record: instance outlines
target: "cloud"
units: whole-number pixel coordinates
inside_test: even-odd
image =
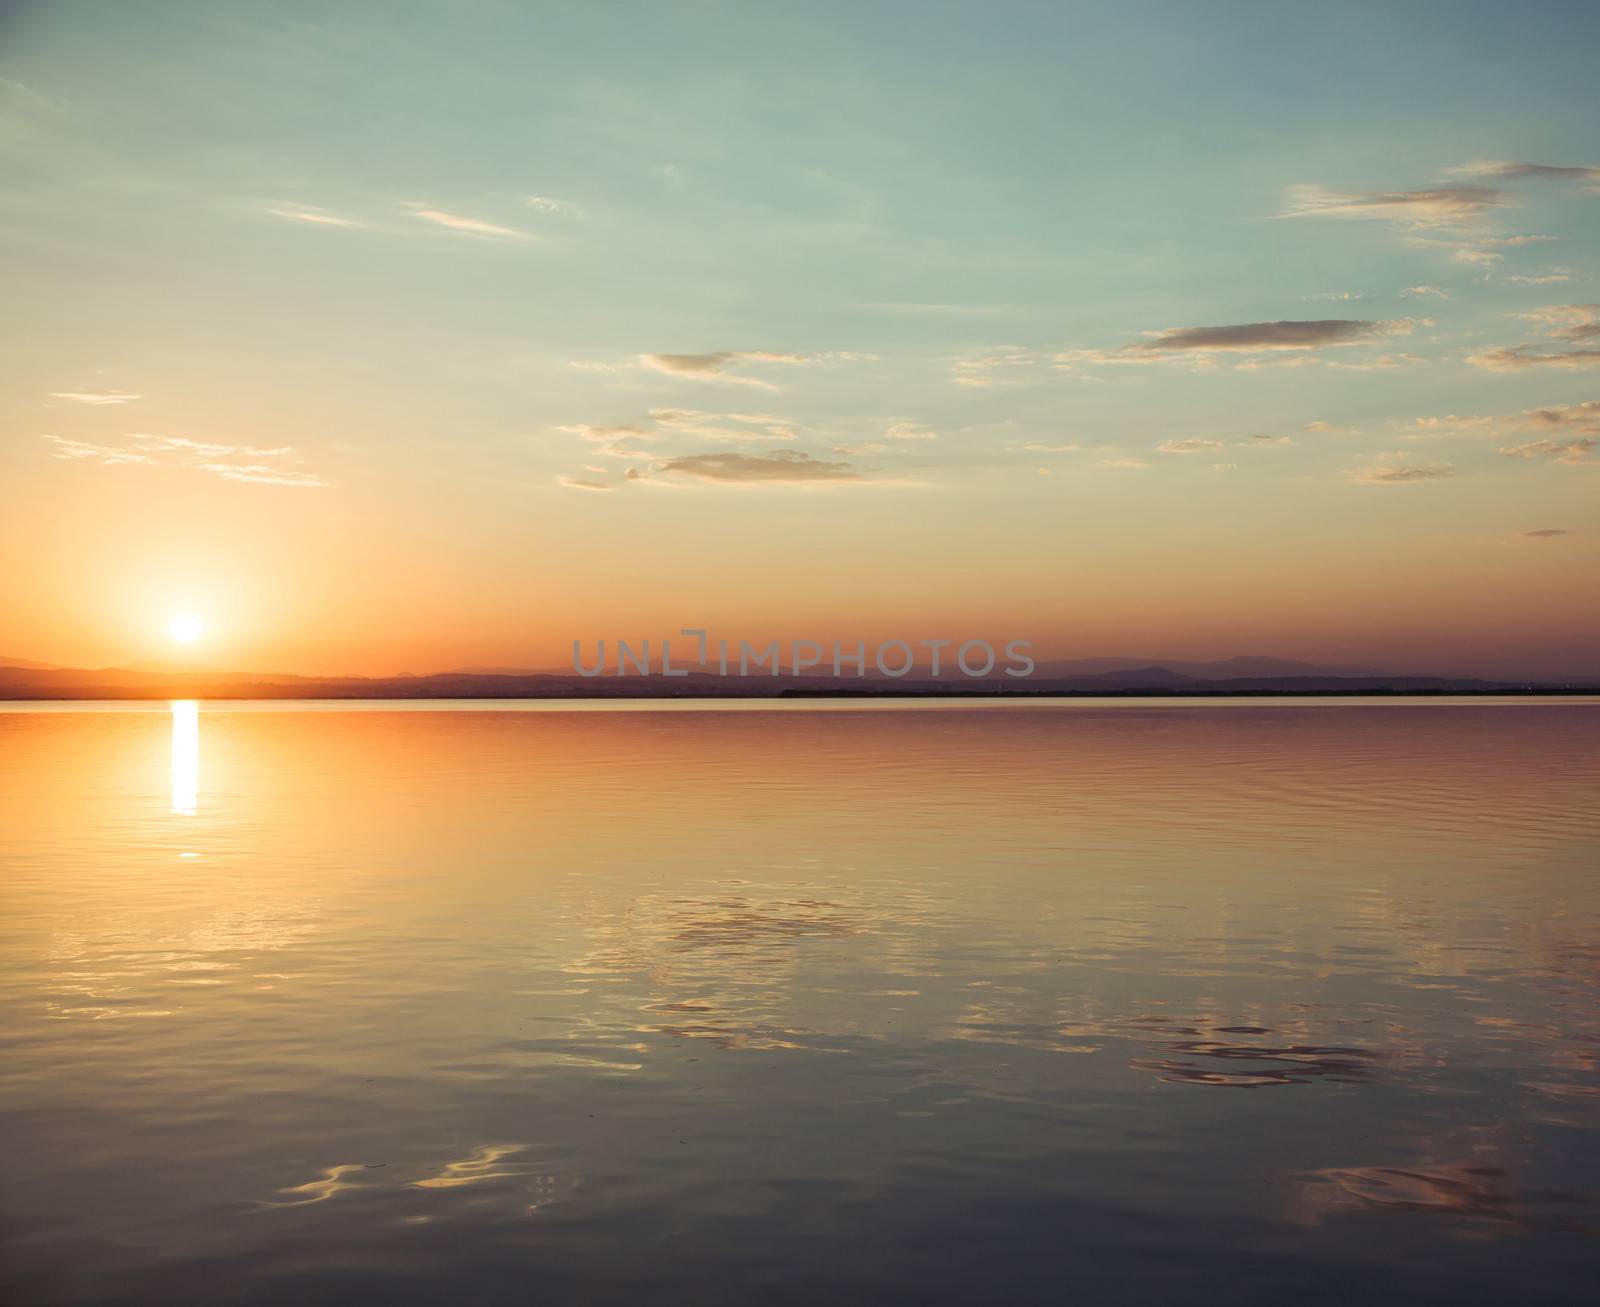
[[[991,388],[1017,384],[1018,379],[1011,370],[1034,366],[1040,361],[1037,353],[1026,346],[1000,346],[986,353],[956,359],[950,364],[951,380],[955,384],[971,388]]]
[[[87,405],[99,406],[110,405],[117,405],[134,401],[142,398],[138,393],[115,391],[101,391],[99,392],[51,392],[51,398]]]
[[[1460,435],[1483,435],[1493,429],[1494,419],[1484,415],[1462,415],[1450,414],[1437,416],[1420,416],[1401,427],[1401,438],[1410,441],[1422,441]]]
[[[556,429],[567,434],[579,435],[582,439],[595,443],[601,443],[632,439],[655,440],[659,438],[656,434],[637,426],[626,424],[604,425],[584,424],[561,425]]]
[[[1366,293],[1343,291],[1341,292],[1327,292],[1301,297],[1306,301],[1364,301],[1370,298]]]
[[[1441,299],[1450,299],[1450,292],[1444,288],[1428,285],[1418,285],[1405,288],[1400,292],[1401,298],[1410,298],[1433,297]]]
[[[1244,440],[1235,443],[1242,447],[1290,446],[1295,443],[1293,439],[1286,435],[1270,435],[1262,434],[1248,437]]]
[[[1308,354],[1281,354],[1277,357],[1265,358],[1250,358],[1232,365],[1234,371],[1256,372],[1271,368],[1301,368],[1321,365],[1323,360]]]
[[[1157,446],[1158,451],[1163,453],[1184,455],[1200,453],[1225,447],[1224,442],[1220,440],[1193,437],[1168,441]]]
[[[1467,363],[1485,370],[1506,372],[1541,367],[1576,369],[1600,365],[1600,348],[1589,348],[1540,352],[1533,346],[1521,344],[1489,350],[1467,358]],[[1543,327],[1549,338],[1566,343],[1583,345],[1593,342],[1600,346],[1600,304],[1546,306],[1515,316]]]
[[[420,203],[413,202],[404,206],[418,218],[449,230],[471,235],[495,238],[530,239],[530,233],[483,220],[439,210]]]
[[[1393,371],[1405,367],[1423,364],[1426,360],[1419,356],[1407,353],[1389,353],[1368,360],[1355,362],[1334,360],[1329,361],[1327,366],[1332,370],[1363,372],[1384,371]]]
[[[683,409],[659,408],[650,410],[650,417],[661,426],[675,432],[709,439],[735,441],[785,441],[795,439],[796,430],[789,420],[776,415],[761,413],[718,413]]]
[[[1347,473],[1359,483],[1374,485],[1406,484],[1448,478],[1455,475],[1455,467],[1450,463],[1413,464],[1406,461],[1408,456],[1402,452],[1380,455],[1378,464],[1352,469]]]
[[[1600,304],[1546,306],[1517,316],[1545,327],[1552,338],[1564,341],[1579,343],[1600,339]]]
[[[1310,434],[1333,435],[1344,435],[1351,434],[1352,428],[1347,427],[1321,420],[1312,420],[1304,425],[1303,430]]]
[[[939,439],[939,434],[909,420],[896,420],[884,432],[886,439],[900,441],[930,441]]]
[[[1591,400],[1572,405],[1550,406],[1526,411],[1523,416],[1525,425],[1540,430],[1571,430],[1600,432],[1600,400]]]
[[[815,353],[784,353],[754,350],[690,354],[672,354],[652,353],[639,355],[636,362],[643,367],[668,375],[690,379],[743,385],[771,391],[780,389],[775,384],[758,378],[733,374],[732,370],[746,363],[758,363],[806,366],[839,362],[875,361],[877,356],[860,352],[834,351]]]
[[[847,462],[831,462],[815,459],[810,455],[796,450],[779,450],[771,453],[754,455],[728,452],[680,456],[661,462],[658,470],[711,481],[731,483],[818,482],[862,481],[864,477]]]
[[[270,208],[269,213],[287,220],[309,225],[337,228],[362,228],[367,225],[359,221],[332,214],[316,206],[302,205],[281,205]]]
[[[1473,225],[1483,219],[1489,211],[1512,202],[1504,192],[1479,185],[1457,185],[1388,192],[1340,192],[1316,185],[1302,185],[1289,188],[1287,206],[1280,218],[1312,217],[1383,221],[1398,225],[1421,228]]]
[[[1495,349],[1467,357],[1466,362],[1470,365],[1487,371],[1507,372],[1546,367],[1577,369],[1600,365],[1600,349],[1538,353],[1528,344]]]
[[[1565,443],[1546,439],[1515,446],[1502,447],[1497,451],[1503,456],[1524,460],[1547,459],[1570,465],[1590,462],[1590,456],[1600,444],[1600,438],[1589,436]]]
[[[611,492],[612,486],[591,480],[562,475],[557,477],[558,484],[565,488],[591,492]],[[629,469],[631,476],[633,470]]]
[[[603,457],[653,465],[660,471],[678,471],[712,480],[757,480],[770,461],[756,457],[749,466],[741,461],[745,456],[701,455],[655,463],[660,456],[637,447],[643,443],[658,442],[670,436],[744,443],[794,440],[797,430],[789,420],[768,412],[723,413],[671,407],[650,409],[651,427],[630,423],[564,425],[555,430],[577,436],[598,447],[593,452]],[[766,479],[826,480],[833,465],[786,462],[780,457],[779,464],[769,467]],[[611,490],[611,485],[588,483],[581,477],[571,477],[559,482],[571,489]],[[646,478],[637,468],[630,467],[624,477],[627,482]],[[601,470],[585,465],[590,473]]]
[[[1057,453],[1064,453],[1079,452],[1080,446],[1076,444],[1055,444],[1039,442],[1028,442],[1021,445],[1020,449],[1030,452]]]
[[[1539,164],[1516,161],[1475,161],[1449,170],[1457,175],[1496,181],[1539,180],[1580,181],[1600,181],[1600,167],[1584,166],[1563,166]]]
[[[1149,464],[1144,460],[1125,457],[1099,459],[1098,465],[1109,469],[1132,470],[1147,468]]]
[[[293,446],[266,448],[251,446],[238,446],[209,442],[205,442],[179,437],[167,437],[133,433],[130,438],[151,449],[197,456],[220,457],[274,458],[285,456],[293,452]]]
[[[586,216],[585,211],[580,206],[566,201],[538,195],[527,195],[525,202],[529,207],[539,213],[567,218],[580,219]]]
[[[66,460],[94,460],[109,466],[154,463],[154,459],[140,452],[67,439],[48,434],[41,437],[56,446],[55,458]]]
[[[1567,536],[1573,533],[1567,529],[1557,528],[1547,528],[1524,531],[1520,533],[1524,538],[1538,539]]]
[[[1562,269],[1553,269],[1543,274],[1529,275],[1509,275],[1505,277],[1505,281],[1511,284],[1526,285],[1543,285],[1564,283],[1572,280],[1572,275],[1569,271]]]
[[[284,463],[262,461],[286,459],[292,452],[292,446],[269,448],[229,445],[177,437],[132,434],[127,438],[136,443],[134,448],[103,446],[46,435],[44,439],[55,444],[58,459],[91,460],[110,465],[174,463],[232,481],[319,489],[330,484],[321,477]]]
[[[1329,320],[1263,322],[1221,326],[1179,328],[1147,333],[1150,339],[1125,346],[1127,350],[1153,352],[1201,351],[1242,351],[1305,350],[1362,344],[1395,335],[1409,334],[1421,320],[1366,321],[1333,319]]]
[[[201,470],[214,474],[225,480],[262,484],[311,488],[325,488],[329,483],[316,475],[267,465],[241,465],[225,463],[207,462],[194,465]]]

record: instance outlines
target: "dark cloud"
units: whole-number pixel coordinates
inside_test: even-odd
[[[1452,170],[1459,175],[1478,177],[1486,180],[1503,181],[1525,180],[1600,181],[1600,167],[1547,165],[1517,161],[1477,161]]]
[[[1549,528],[1532,530],[1522,532],[1521,535],[1526,538],[1549,538],[1566,536],[1572,533],[1566,529]]]
[[[681,456],[659,463],[659,471],[681,474],[714,481],[751,483],[766,482],[827,482],[858,481],[864,479],[849,463],[823,461],[796,450],[780,450],[767,454],[746,454],[725,452]]]
[[[1284,321],[1172,329],[1153,334],[1150,339],[1125,347],[1131,350],[1160,352],[1183,351],[1235,351],[1302,350],[1361,343],[1409,331],[1413,324],[1410,320],[1391,322],[1329,319],[1306,321]]]
[[[717,374],[741,356],[735,352],[724,351],[704,354],[647,354],[641,356],[641,361],[653,369],[671,374],[692,376]]]

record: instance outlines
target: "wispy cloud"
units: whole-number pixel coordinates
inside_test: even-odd
[[[1580,369],[1600,365],[1600,347],[1560,350],[1540,349],[1527,343],[1489,350],[1469,356],[1466,361],[1471,365],[1487,371],[1506,372],[1538,368]],[[1517,316],[1543,328],[1550,339],[1569,344],[1588,345],[1592,342],[1600,346],[1600,304],[1546,306]]]
[[[1560,442],[1547,439],[1515,446],[1501,447],[1498,451],[1502,456],[1523,460],[1550,460],[1569,465],[1589,462],[1591,456],[1600,444],[1600,438],[1591,436],[1568,442]]]
[[[132,433],[129,438],[152,450],[208,457],[278,458],[293,453],[293,446],[281,446],[270,448],[231,445],[214,442],[198,441],[188,438]]]
[[[411,202],[403,206],[417,218],[446,229],[468,235],[504,239],[526,240],[532,238],[528,232],[481,219],[440,210],[419,202]]]
[[[1507,275],[1504,279],[1508,284],[1525,285],[1545,285],[1565,283],[1572,281],[1572,274],[1569,270],[1556,268],[1541,274],[1517,274]]]
[[[1569,181],[1600,181],[1600,167],[1588,166],[1562,166],[1513,161],[1488,160],[1468,163],[1449,170],[1456,175],[1493,181],[1544,180]]]
[[[1000,346],[983,353],[955,359],[950,365],[951,379],[955,384],[972,388],[991,388],[1016,384],[1018,380],[1016,370],[1035,366],[1040,361],[1037,352],[1027,347],[1019,346]]]
[[[1409,422],[1399,424],[1400,438],[1409,441],[1429,441],[1464,435],[1482,435],[1492,431],[1495,420],[1489,416],[1448,414],[1416,417]]]
[[[316,206],[284,204],[271,207],[268,212],[286,220],[308,225],[324,227],[352,229],[365,227],[367,224],[357,220],[337,215]]]
[[[1559,405],[1527,410],[1523,415],[1524,424],[1532,429],[1566,431],[1572,430],[1600,432],[1600,400],[1592,400],[1570,405]]]
[[[585,211],[574,203],[540,195],[528,195],[525,202],[530,209],[542,214],[573,219],[580,219],[586,216]]]
[[[1328,361],[1328,367],[1332,370],[1362,372],[1395,371],[1404,368],[1423,364],[1427,361],[1419,356],[1403,352],[1385,354],[1366,360],[1355,361],[1335,360]]]
[[[203,462],[196,465],[199,469],[213,474],[225,480],[261,484],[313,488],[325,488],[329,483],[317,475],[263,464],[248,464],[244,465],[218,462]]]
[[[896,420],[889,425],[884,433],[885,438],[894,441],[931,441],[939,439],[938,433],[910,420]]]
[[[686,379],[740,385],[776,392],[782,388],[766,379],[741,374],[737,370],[748,364],[771,364],[804,367],[835,364],[876,361],[877,355],[854,351],[828,351],[808,353],[792,353],[757,350],[741,350],[691,354],[648,353],[637,356],[637,364],[651,371]]]
[[[1225,442],[1220,440],[1196,437],[1166,441],[1157,446],[1158,452],[1182,455],[1191,455],[1203,453],[1225,447]]]
[[[558,484],[565,488],[582,491],[603,493],[612,491],[613,487],[608,484],[592,480],[564,475],[559,475],[557,479]]]
[[[55,445],[57,458],[79,461],[94,461],[107,465],[135,465],[176,464],[231,481],[308,488],[325,488],[329,483],[316,474],[302,470],[292,458],[292,446],[266,448],[135,433],[128,436],[133,446],[107,446],[46,435],[42,438]]]
[[[1568,529],[1560,528],[1545,528],[1525,531],[1520,533],[1524,538],[1537,539],[1560,537],[1572,534]]]
[[[62,438],[47,433],[42,438],[56,447],[54,456],[59,459],[75,461],[92,460],[110,466],[154,463],[154,459],[137,451]]]
[[[99,391],[97,392],[51,392],[51,398],[92,406],[118,405],[141,399],[140,395],[132,392],[114,391]]]
[[[1493,349],[1466,357],[1466,362],[1472,366],[1491,372],[1509,372],[1540,368],[1553,368],[1575,370],[1600,365],[1600,349],[1540,352],[1534,347],[1526,345]]]
[[[1549,305],[1516,316],[1542,326],[1553,339],[1578,343],[1600,339],[1600,304]]]
[[[796,428],[789,420],[773,414],[759,413],[722,413],[670,408],[659,408],[650,410],[650,417],[663,428],[676,435],[692,435],[701,438],[728,441],[787,441],[796,438]]]
[[[593,424],[572,424],[558,427],[557,430],[567,434],[579,435],[582,439],[595,443],[606,443],[621,440],[655,440],[659,437],[653,432],[632,424],[597,425]]]
[[[1409,455],[1403,452],[1378,455],[1378,461],[1374,464],[1349,470],[1346,474],[1361,484],[1378,485],[1408,484],[1448,478],[1455,475],[1456,470],[1451,463],[1418,464],[1409,462]]]
[[[769,454],[715,453],[679,456],[664,461],[658,465],[659,472],[683,475],[710,481],[736,483],[831,482],[863,481],[865,477],[849,463],[819,460],[803,452],[792,450],[778,450]]]
[[[1422,228],[1471,225],[1482,221],[1490,211],[1513,202],[1505,192],[1480,185],[1440,186],[1401,191],[1359,192],[1336,191],[1319,185],[1300,185],[1289,188],[1286,206],[1279,218],[1328,218],[1381,221],[1403,226]]]
[[[1416,298],[1431,297],[1441,299],[1450,299],[1450,292],[1443,288],[1430,285],[1418,285],[1405,288],[1400,292],[1401,298]]]

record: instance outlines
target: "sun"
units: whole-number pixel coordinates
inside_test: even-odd
[[[203,625],[199,618],[191,614],[176,614],[168,622],[168,632],[174,640],[184,644],[192,644],[203,634]]]

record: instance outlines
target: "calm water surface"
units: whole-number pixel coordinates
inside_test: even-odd
[[[9,1303],[285,1303],[1396,1302],[1593,1302],[1600,1268],[1600,702],[1333,702],[542,709],[202,705],[129,711],[17,706],[0,713],[0,1298]]]

